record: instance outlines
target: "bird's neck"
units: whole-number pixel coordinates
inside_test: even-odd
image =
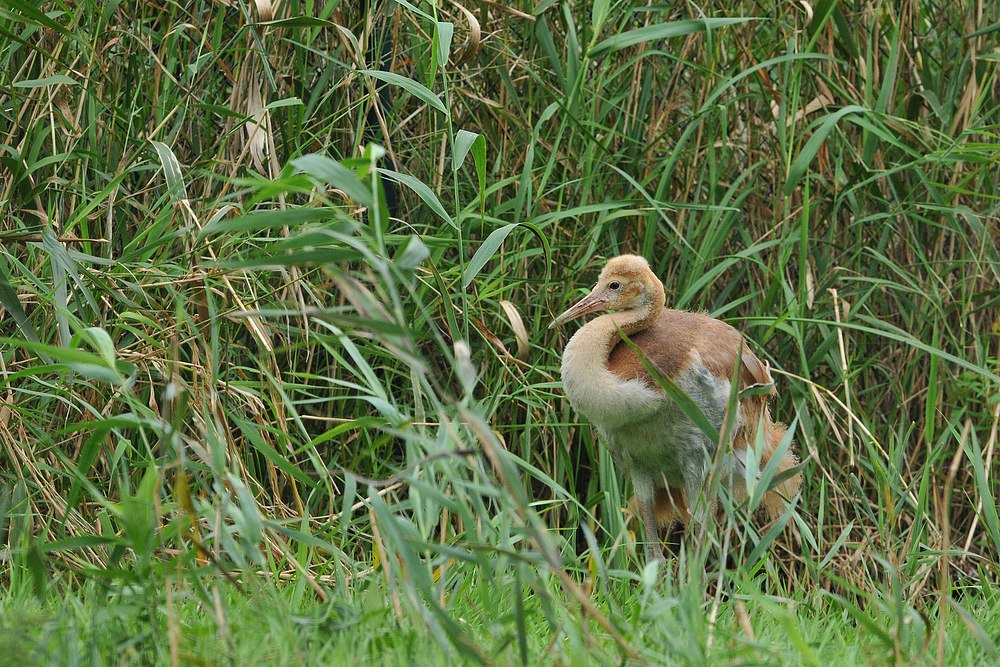
[[[586,339],[590,363],[599,358],[605,367],[612,350],[621,339],[621,334],[628,336],[643,330],[652,324],[659,316],[663,309],[663,304],[654,301],[629,310],[603,314],[582,327],[572,339],[582,338]]]
[[[651,402],[659,398],[656,393],[639,386],[631,387],[638,380],[624,381],[613,373],[607,366],[611,351],[621,340],[621,333],[629,336],[646,328],[658,318],[663,309],[662,299],[655,299],[634,309],[601,315],[580,328],[567,344],[563,354],[562,373],[564,390],[572,405],[595,423],[611,426],[620,421],[627,422],[649,411]]]

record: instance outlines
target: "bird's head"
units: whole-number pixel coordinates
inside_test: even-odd
[[[644,258],[636,255],[620,255],[609,260],[600,274],[597,284],[590,293],[556,318],[550,325],[550,329],[586,314],[603,311],[629,310],[638,308],[663,307],[664,295],[662,284],[653,272]]]

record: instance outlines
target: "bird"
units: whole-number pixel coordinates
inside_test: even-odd
[[[664,287],[643,256],[625,254],[608,259],[592,291],[553,320],[549,330],[589,313],[604,312],[578,329],[564,347],[561,370],[564,392],[571,406],[593,424],[617,467],[630,477],[646,535],[645,559],[666,563],[657,527],[671,525],[675,521],[704,526],[713,503],[702,493],[718,444],[711,440],[667,393],[622,335],[628,338],[654,368],[690,397],[717,431],[722,429],[737,363],[742,363],[739,372],[740,390],[759,385],[763,390],[740,397],[732,437],[732,454],[723,459],[723,471],[733,479],[734,498],[746,499],[746,478],[760,470],[747,470],[747,448],[753,448],[760,426],[764,436],[759,465],[766,465],[786,434],[786,428],[771,418],[767,399],[776,393],[769,366],[758,359],[735,328],[706,314],[666,308]],[[771,520],[780,516],[801,485],[801,473],[794,471],[766,493],[760,506]],[[778,465],[778,474],[794,468],[799,462],[789,446]]]

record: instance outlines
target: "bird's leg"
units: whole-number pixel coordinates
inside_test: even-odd
[[[685,490],[690,516],[689,534],[695,537],[698,542],[704,539],[704,532],[706,528],[709,514],[709,503],[704,486],[706,476],[703,471],[701,475],[691,475],[686,479]]]
[[[645,536],[645,554],[647,563],[654,560],[661,564],[665,563],[665,559],[658,534],[658,529],[655,514],[655,497],[656,489],[652,479],[644,475],[635,475],[632,480],[635,497],[638,502],[644,526]]]
[[[644,526],[646,543],[645,544],[645,552],[647,563],[654,560],[662,565],[666,562],[659,537],[654,508],[655,494],[647,499],[640,499],[639,503],[640,505]]]

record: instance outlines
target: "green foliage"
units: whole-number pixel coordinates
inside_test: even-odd
[[[698,8],[607,2],[461,6],[399,0],[356,4],[191,2],[39,3],[12,0],[0,9],[0,457],[0,651],[25,663],[224,661],[293,664],[371,658],[407,663],[709,663],[928,662],[975,664],[996,659],[998,524],[995,450],[998,420],[998,151],[997,8],[974,2],[760,4],[731,1]],[[595,436],[562,399],[557,375],[563,338],[545,328],[610,256],[629,250],[648,257],[676,307],[704,310],[741,328],[778,377],[774,415],[792,425],[805,476],[802,494],[773,526],[760,526],[723,492],[721,519],[702,541],[683,540],[659,584],[624,513],[629,491]],[[750,503],[781,476],[765,467]]]

